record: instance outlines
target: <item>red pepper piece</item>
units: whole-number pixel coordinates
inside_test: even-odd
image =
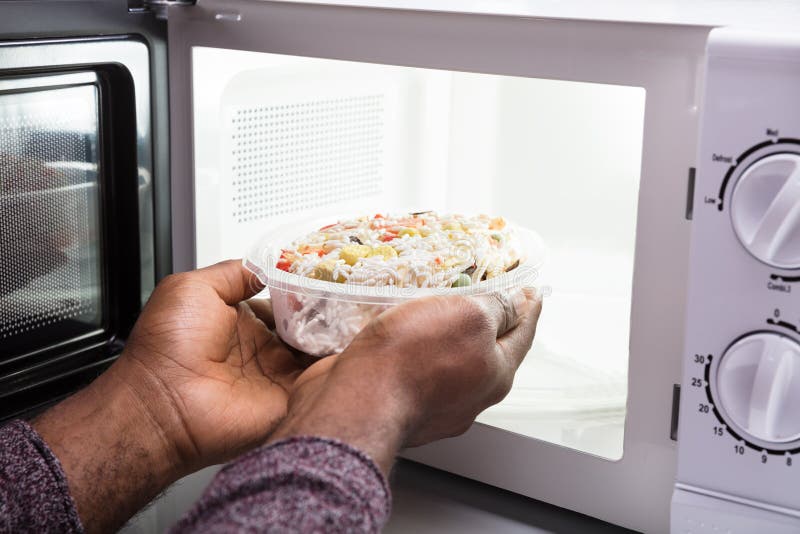
[[[276,268],[287,272],[288,273],[294,259],[289,257],[291,255],[289,251],[282,249],[280,257],[276,264]]]

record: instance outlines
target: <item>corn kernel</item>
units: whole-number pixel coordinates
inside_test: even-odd
[[[328,281],[333,281],[333,271],[336,264],[335,260],[326,260],[317,264],[314,268],[314,278],[321,280]]]
[[[340,252],[340,258],[344,260],[347,264],[352,266],[356,264],[358,260],[369,256],[372,249],[367,245],[348,245],[342,248]]]
[[[319,263],[315,268],[313,278],[325,281],[343,283],[347,280],[341,273],[334,281],[333,273],[337,265],[337,260],[330,259]]]
[[[415,228],[404,228],[399,231],[399,236],[407,235],[411,237],[420,235],[419,231]]]
[[[369,255],[370,256],[381,256],[385,259],[383,260],[387,260],[398,257],[397,251],[392,247],[388,245],[380,245],[373,248]]]
[[[462,225],[458,222],[454,221],[448,221],[443,224],[442,227],[444,230],[455,231],[462,231],[463,229]]]

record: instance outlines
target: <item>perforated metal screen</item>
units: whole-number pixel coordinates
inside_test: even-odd
[[[259,107],[239,107],[230,117],[233,135],[229,142],[232,152],[233,218],[240,223],[264,219],[278,215],[301,212],[375,194],[381,191],[382,167],[384,144],[384,96],[376,94]]]
[[[99,216],[100,196],[98,174],[98,111],[96,90],[93,84],[79,87],[0,95],[0,340],[22,334],[31,334],[31,345],[35,345],[35,330],[70,320],[88,325],[100,325],[101,292]]]

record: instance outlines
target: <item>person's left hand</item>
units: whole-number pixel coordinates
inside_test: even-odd
[[[274,327],[270,303],[265,300],[244,301],[262,289],[255,277],[234,259],[195,271],[169,276],[160,283],[145,307],[130,336],[123,355],[113,370],[143,399],[181,458],[195,468],[227,460],[262,442],[286,414],[288,395],[294,381],[302,370],[290,351],[268,327]]]

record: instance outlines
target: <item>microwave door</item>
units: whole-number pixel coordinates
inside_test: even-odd
[[[506,400],[482,414],[467,434],[403,453],[407,458],[637,530],[667,531],[677,449],[671,437],[675,384],[679,385],[690,223],[685,219],[686,177],[694,161],[697,137],[696,94],[709,28],[645,25],[279,2],[200,0],[194,5],[169,8],[173,262],[177,271],[243,255],[264,230],[300,215],[359,214],[408,207],[503,215],[542,234],[550,254],[537,283],[547,294],[536,340]]]
[[[0,422],[14,417],[29,416],[88,383],[118,356],[142,304],[154,285],[152,200],[153,174],[150,139],[150,54],[144,40],[127,36],[79,37],[88,31],[65,10],[60,18],[43,6],[9,4],[0,7],[0,33],[15,36],[0,41],[0,294]],[[49,39],[14,22],[48,18],[61,20],[63,34],[80,36]]]

